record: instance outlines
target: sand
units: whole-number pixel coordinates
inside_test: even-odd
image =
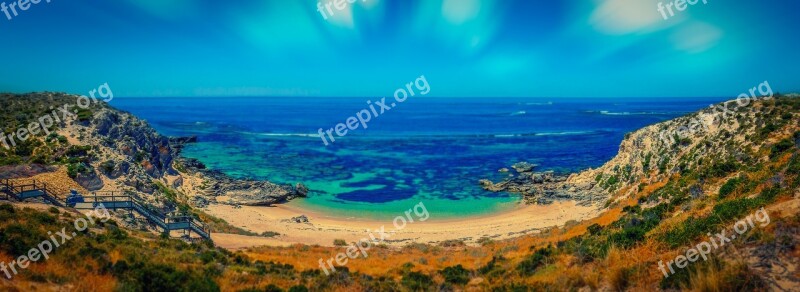
[[[258,246],[285,246],[296,244],[331,246],[336,238],[351,242],[370,238],[370,234],[379,239],[382,235],[377,231],[384,227],[385,244],[392,246],[402,246],[411,243],[426,243],[435,244],[450,240],[461,240],[470,245],[478,245],[477,240],[483,237],[499,240],[537,233],[544,229],[555,226],[562,226],[571,220],[578,221],[595,217],[601,211],[594,207],[577,206],[574,201],[552,203],[548,205],[529,205],[490,215],[458,219],[437,220],[434,213],[425,222],[417,221],[402,226],[402,221],[398,221],[397,228],[391,220],[386,221],[342,218],[325,215],[302,209],[292,202],[270,207],[254,207],[244,206],[236,210],[233,206],[218,204],[210,205],[205,211],[226,221],[235,226],[258,233],[269,231],[277,232],[282,235],[270,238],[214,233],[212,237],[217,245],[229,249],[239,249]],[[309,219],[309,223],[296,223],[285,220],[300,215],[306,215]],[[412,212],[410,218],[419,219]]]

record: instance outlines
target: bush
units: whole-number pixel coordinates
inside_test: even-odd
[[[103,162],[100,166],[100,170],[105,174],[109,174],[113,171],[115,167],[115,163],[111,160],[110,160]]]
[[[787,150],[792,148],[794,146],[794,142],[787,138],[782,140],[771,147],[771,151],[770,156],[772,158],[776,157],[780,154]]]
[[[305,286],[301,285],[295,285],[297,286],[293,286],[287,291],[292,292],[308,292],[309,290]]]
[[[790,161],[786,171],[788,174],[792,174],[796,175],[800,174],[800,155],[794,155],[794,156]]]
[[[725,198],[736,190],[738,186],[742,183],[743,179],[736,177],[738,178],[733,178],[729,180],[724,184],[721,187],[719,191],[719,195],[718,199],[721,200]]]
[[[335,247],[336,246],[346,246],[347,244],[347,242],[345,240],[341,239],[334,239],[333,243]]]
[[[266,231],[262,233],[261,236],[266,237],[275,237],[280,235],[280,233],[271,231]]]
[[[462,267],[464,266],[460,265],[460,264],[453,267],[447,267],[440,271],[439,272],[444,278],[447,283],[464,285],[468,283],[470,279],[470,272]]]
[[[755,198],[741,198],[723,202],[715,206],[712,212],[709,216],[701,218],[690,217],[678,226],[664,233],[660,238],[672,248],[676,248],[689,243],[696,238],[706,233],[720,228],[723,223],[745,216],[750,211],[763,206],[774,201],[781,189],[773,187],[765,190]]]
[[[423,274],[419,272],[410,272],[402,277],[401,284],[409,289],[413,291],[425,291],[429,287],[433,286],[433,282],[431,277],[427,275]]]
[[[602,230],[602,226],[596,223],[593,224],[587,227],[587,229],[590,235],[595,235],[599,234]]]
[[[214,281],[197,273],[192,273],[178,270],[174,267],[166,264],[155,264],[149,263],[127,266],[122,272],[121,278],[124,279],[122,290],[157,291],[219,291],[220,289]]]
[[[537,269],[545,265],[547,260],[554,254],[555,250],[550,244],[547,248],[538,249],[535,253],[529,256],[519,263],[516,269],[524,276],[529,276],[536,272]]]
[[[505,261],[505,258],[502,256],[493,256],[491,261],[490,261],[485,265],[479,268],[478,272],[483,275],[489,274],[490,272],[494,271],[497,266],[497,263],[501,261]]]
[[[657,226],[668,209],[668,205],[663,203],[654,207],[643,210],[640,215],[636,214],[629,214],[611,225],[622,227],[622,230],[613,233],[608,237],[608,241],[613,244],[620,247],[627,248],[633,247],[637,243],[643,241],[645,238],[645,234]],[[679,200],[675,200],[677,203]]]

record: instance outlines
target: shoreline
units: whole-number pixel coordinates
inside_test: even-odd
[[[578,206],[576,201],[563,201],[545,205],[520,205],[512,209],[490,214],[485,214],[459,218],[434,219],[436,214],[431,213],[429,219],[406,224],[404,228],[398,230],[391,220],[381,220],[344,218],[305,209],[292,202],[266,207],[243,206],[237,210],[234,206],[219,204],[209,205],[204,211],[211,215],[225,220],[232,225],[260,234],[268,231],[281,233],[274,237],[264,237],[217,233],[213,235],[216,244],[227,249],[240,249],[261,246],[287,246],[296,244],[313,245],[332,247],[334,239],[341,239],[349,243],[368,237],[373,233],[378,236],[377,230],[383,226],[388,237],[383,243],[388,246],[399,247],[412,243],[436,244],[447,241],[462,241],[468,245],[479,245],[478,240],[482,238],[489,238],[493,240],[503,240],[536,233],[554,226],[561,226],[570,221],[579,221],[592,218],[602,211],[596,207]],[[308,219],[308,223],[289,222],[287,219],[305,214]],[[411,218],[418,219],[412,211]]]

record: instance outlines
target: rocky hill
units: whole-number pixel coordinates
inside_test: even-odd
[[[0,149],[0,178],[13,178],[34,175],[41,172],[53,171],[59,167],[66,168],[68,175],[88,191],[119,191],[136,196],[168,211],[181,204],[181,200],[202,204],[217,201],[216,197],[225,197],[219,203],[258,205],[267,205],[305,196],[307,190],[300,184],[295,186],[274,184],[266,181],[238,180],[217,172],[207,170],[198,162],[185,159],[180,156],[180,150],[188,143],[194,142],[195,138],[169,138],[158,133],[146,122],[126,112],[115,109],[103,102],[93,102],[89,99],[83,100],[78,96],[55,93],[34,93],[21,95],[7,94],[0,95],[0,119],[3,123],[5,133],[15,133],[24,128],[32,128],[29,135],[17,135],[8,148]],[[170,187],[175,189],[185,198],[176,198],[170,195]],[[27,165],[32,171],[21,173],[11,171]]]
[[[675,175],[680,175],[696,171],[699,180],[697,184],[682,187],[679,191],[698,196],[711,190],[702,183],[707,179],[730,173],[741,166],[763,164],[771,158],[762,152],[780,143],[787,145],[798,137],[779,140],[775,137],[791,136],[798,127],[796,96],[775,97],[765,96],[749,100],[731,100],[685,116],[646,127],[628,134],[621,143],[617,155],[600,167],[563,177],[556,176],[551,172],[537,173],[530,167],[523,168],[512,178],[495,184],[487,180],[480,181],[485,189],[493,191],[508,191],[522,194],[529,203],[547,203],[557,200],[576,200],[585,205],[592,204],[606,205],[627,198],[642,190],[643,186],[666,180]]]
[[[49,261],[37,263],[11,281],[0,280],[0,288],[17,291],[36,289],[58,290],[187,291],[512,291],[798,291],[800,281],[800,97],[793,95],[764,98],[736,107],[729,101],[724,111],[717,107],[633,131],[621,142],[619,154],[602,166],[565,177],[536,172],[532,165],[515,164],[515,178],[495,184],[484,180],[485,188],[522,192],[531,203],[573,199],[605,209],[598,217],[507,240],[480,239],[481,246],[467,246],[460,242],[448,242],[437,245],[414,243],[399,249],[379,245],[347,267],[339,267],[329,276],[320,270],[319,261],[345,253],[348,248],[301,245],[255,248],[236,253],[120,229],[113,222],[92,228],[77,238],[74,247],[53,254]],[[235,191],[251,182],[231,187],[229,182],[220,182],[199,163],[176,155],[189,139],[164,140],[156,135],[119,134],[119,143],[99,140],[108,136],[95,133],[98,124],[91,118],[105,117],[100,109],[63,125],[55,137],[37,136],[39,140],[4,152],[0,158],[6,165],[0,174],[16,176],[64,171],[77,175],[89,172],[69,165],[83,163],[96,170],[103,161],[113,160],[116,165],[94,174],[103,181],[103,189],[115,186],[147,194],[147,188],[132,186],[126,180],[149,179],[158,193],[169,193],[168,186],[177,185],[185,192],[205,192],[209,199],[249,200]],[[38,205],[41,210],[0,203],[0,261],[9,262],[41,240],[49,229],[69,228],[74,216],[70,211]],[[118,123],[136,127],[137,119],[118,111]],[[130,164],[118,179],[109,181],[121,160]],[[55,166],[29,166],[33,160]],[[107,132],[126,133],[121,129]]]

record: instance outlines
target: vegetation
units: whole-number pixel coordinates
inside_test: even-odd
[[[744,125],[736,131],[722,130],[700,141],[684,142],[661,149],[647,149],[642,163],[627,162],[594,178],[601,187],[617,191],[608,201],[608,210],[596,218],[509,240],[480,239],[480,247],[457,241],[434,245],[415,243],[398,250],[385,247],[373,247],[366,258],[351,261],[328,276],[319,267],[318,259],[329,259],[348,244],[340,238],[334,241],[335,248],[301,245],[286,247],[260,247],[234,253],[205,244],[189,244],[144,233],[122,230],[112,221],[81,234],[60,249],[46,262],[34,263],[14,281],[26,289],[31,284],[71,285],[75,290],[170,291],[503,291],[648,290],[660,289],[710,291],[746,291],[771,289],[770,271],[747,262],[755,259],[745,251],[769,250],[771,257],[795,257],[799,242],[800,216],[795,204],[783,204],[793,198],[800,183],[800,150],[796,147],[800,136],[795,112],[800,110],[798,98],[777,98],[773,101],[754,103],[752,112],[740,112],[741,119],[728,122]],[[0,203],[0,260],[6,261],[23,253],[47,236],[47,232],[70,227],[75,214],[58,209],[32,210]],[[658,269],[658,261],[668,261],[685,252],[687,246],[699,243],[710,233],[716,233],[763,206],[772,209],[770,226],[752,229],[744,239],[729,242],[738,251],[735,256],[725,253],[714,254],[706,261],[696,261],[667,278]],[[236,230],[225,222],[191,208],[184,195],[161,184],[156,184],[161,199],[206,221],[215,229]],[[93,149],[60,145],[57,136],[41,143],[54,143],[66,155],[63,162],[78,165],[93,159]],[[29,157],[4,152],[3,161],[28,161]]]

